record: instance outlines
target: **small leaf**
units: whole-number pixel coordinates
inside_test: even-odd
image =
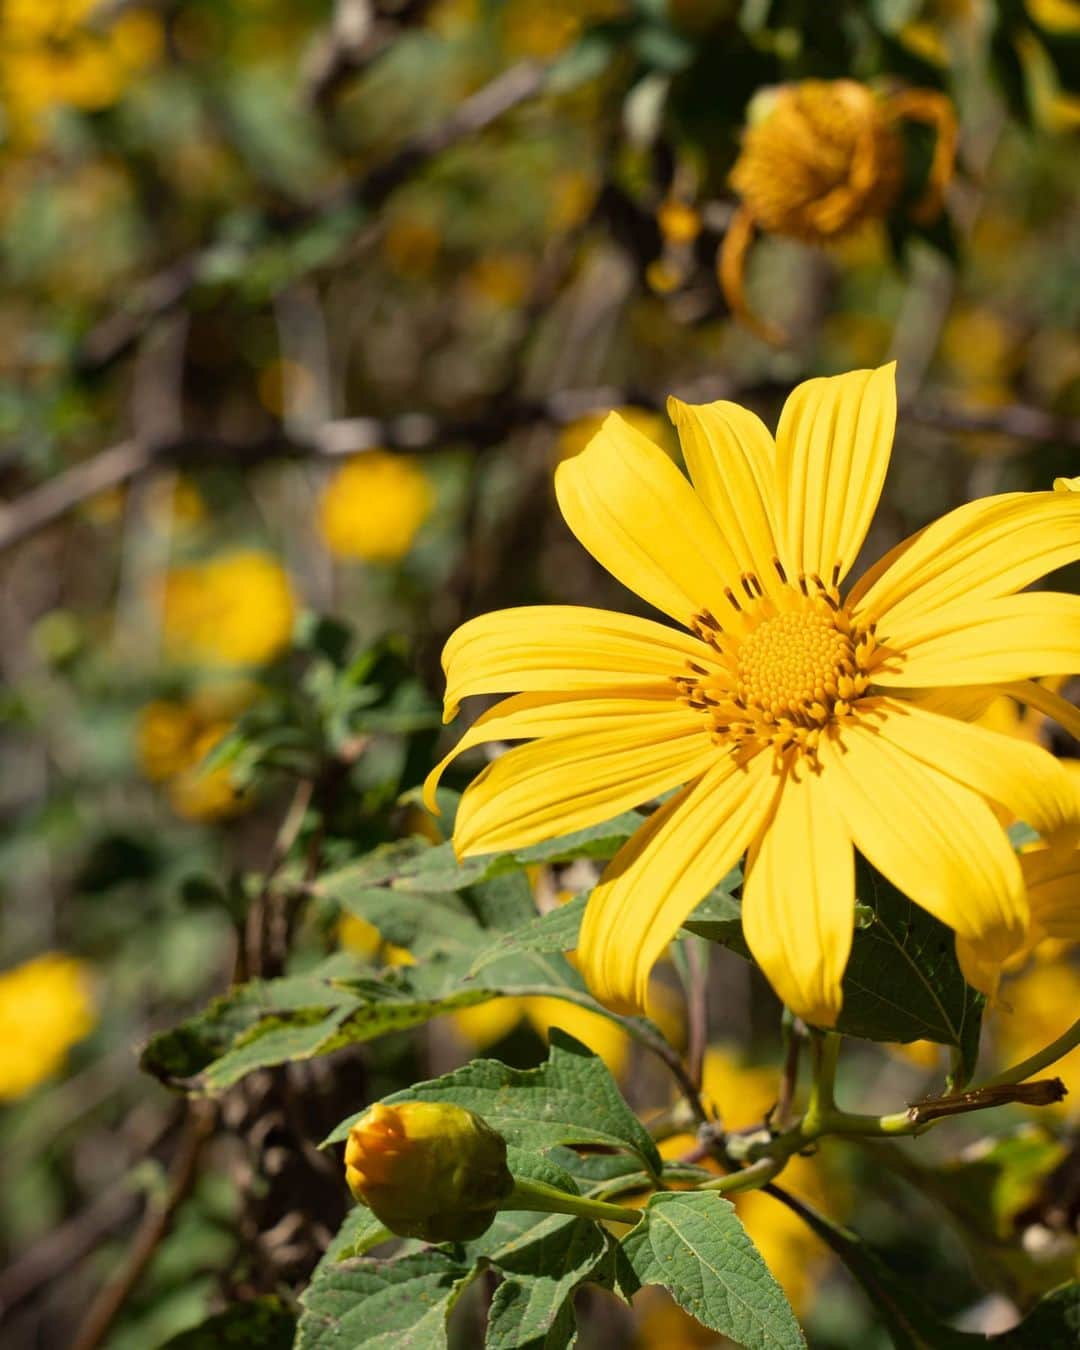
[[[495,1292],[489,1314],[486,1346],[491,1350],[560,1350],[571,1343],[575,1329],[572,1302],[573,1293],[608,1255],[608,1241],[596,1222],[553,1215],[532,1230],[527,1241],[490,1259],[508,1276]]]
[[[586,896],[580,894],[565,904],[558,906],[519,929],[502,935],[495,943],[481,951],[472,964],[470,974],[476,972],[505,955],[517,952],[562,952],[574,950],[577,946],[580,927],[587,900]]]
[[[703,1192],[654,1194],[645,1210],[642,1221],[622,1240],[621,1249],[630,1270],[619,1274],[629,1296],[641,1285],[658,1284],[666,1288],[681,1307],[703,1325],[726,1336],[749,1350],[805,1350],[806,1342],[787,1299],[745,1231],[731,1203],[720,1196]]]
[[[367,1350],[442,1350],[447,1345],[446,1319],[464,1288],[478,1271],[456,1262],[443,1251],[435,1249],[388,1260],[350,1260],[323,1267],[300,1300],[303,1308],[295,1344],[297,1350],[335,1350],[363,1346]]]

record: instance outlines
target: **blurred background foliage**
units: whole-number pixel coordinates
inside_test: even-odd
[[[210,1145],[184,1173],[182,1107],[136,1068],[134,1049],[240,977],[303,969],[340,945],[375,968],[412,960],[369,925],[313,903],[267,914],[268,881],[297,844],[310,874],[434,825],[412,802],[439,743],[439,647],[457,622],[487,608],[539,601],[633,605],[576,546],[555,512],[550,474],[615,406],[677,454],[663,398],[739,398],[771,421],[796,380],[898,357],[902,408],[898,445],[870,556],[961,500],[1075,473],[1080,432],[1077,164],[1080,5],[1068,0],[161,0],[4,0],[0,6],[0,655],[5,736],[0,864],[5,973],[0,974],[0,1241],[6,1346],[69,1345],[95,1291],[121,1287],[146,1216],[183,1180],[170,1233],[151,1247],[126,1296],[80,1346],[156,1347],[231,1298],[286,1293],[308,1274],[344,1212],[344,1187],[310,1148],[347,1109],[483,1051],[522,1065],[538,1062],[549,1025],[563,1026],[599,1051],[641,1109],[662,1108],[666,1092],[610,1024],[542,998],[499,1000],[310,1064],[257,1074],[225,1096]],[[861,1227],[902,1273],[933,1280],[944,1311],[989,1331],[1073,1269],[1080,1187],[1073,1116],[1016,1116],[993,1146],[955,1126],[949,1162],[937,1153],[799,1158],[792,1189],[843,1220],[858,1190]],[[775,1096],[779,1019],[766,988],[723,952],[714,958],[706,1089],[724,1113],[759,1119]],[[820,1348],[885,1345],[867,1308],[817,1240],[765,1195],[747,1195],[739,1210]],[[987,1026],[985,1055],[1021,1059],[1065,1028],[1080,982],[1067,953],[1050,951],[1016,974]],[[590,1293],[581,1344],[672,1347],[716,1344],[654,1288],[627,1310]],[[910,1099],[941,1080],[936,1052],[865,1049],[848,1065],[851,1104]],[[735,319],[717,257],[739,218],[750,233],[738,268],[747,322],[771,326],[772,345]],[[776,158],[731,176],[748,124],[770,126]],[[589,881],[544,868],[532,876],[541,909]],[[824,231],[805,212],[805,185],[844,194]],[[671,1039],[684,1036],[677,984],[659,981]],[[940,164],[943,107],[960,128],[955,163]],[[793,87],[818,110],[780,120]],[[754,197],[754,181],[781,195],[778,213]],[[1013,716],[1015,734],[1045,738],[1045,727]],[[919,210],[936,182],[945,211]]]

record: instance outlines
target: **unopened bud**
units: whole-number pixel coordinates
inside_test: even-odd
[[[500,1206],[515,1186],[507,1166],[505,1140],[474,1112],[448,1103],[412,1101],[394,1105],[374,1104],[350,1130],[345,1153],[346,1179],[355,1198],[372,1210],[385,1227],[396,1234],[436,1242],[474,1239],[487,1230]]]

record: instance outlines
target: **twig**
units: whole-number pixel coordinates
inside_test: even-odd
[[[179,1151],[171,1167],[167,1192],[159,1202],[150,1202],[134,1238],[126,1261],[110,1282],[105,1285],[91,1304],[72,1345],[72,1350],[95,1350],[104,1341],[127,1299],[136,1287],[170,1228],[177,1212],[190,1193],[196,1179],[201,1151],[214,1130],[217,1120],[217,1107],[208,1102],[192,1102],[189,1107],[189,1113]]]
[[[544,67],[525,61],[505,71],[456,107],[442,123],[415,137],[357,181],[349,183],[321,201],[265,221],[265,230],[280,237],[294,236],[326,217],[352,207],[368,213],[377,209],[393,191],[424,167],[428,162],[461,141],[481,131],[542,90],[545,77]],[[179,306],[198,285],[219,252],[217,244],[211,244],[174,263],[141,285],[130,305],[102,320],[88,332],[75,359],[75,368],[85,374],[97,373],[126,354],[150,324]]]

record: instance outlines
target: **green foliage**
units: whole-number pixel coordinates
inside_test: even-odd
[[[628,1296],[640,1285],[659,1284],[669,1290],[676,1301],[698,1321],[750,1350],[799,1350],[807,1344],[785,1296],[744,1231],[731,1203],[713,1193],[659,1194],[652,1197],[640,1223],[620,1244],[626,1265],[620,1264],[619,1278]]]
[[[233,1305],[221,1313],[207,1319],[198,1326],[170,1338],[160,1350],[288,1350],[293,1345],[297,1319],[276,1299],[267,1297]]]

